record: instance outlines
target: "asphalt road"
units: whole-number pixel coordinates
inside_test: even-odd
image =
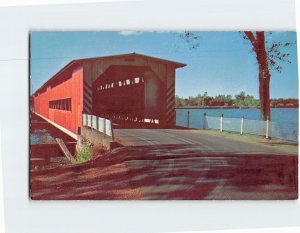
[[[218,137],[211,135],[201,134],[199,130],[171,129],[115,129],[115,136],[118,142],[125,146],[145,146],[172,145],[174,148],[174,150],[189,146],[193,149],[193,154],[196,150],[197,152],[224,153],[252,154],[260,154],[264,153],[271,154],[283,154],[278,149],[256,143],[253,143],[253,141],[246,142],[238,140],[234,140],[223,137],[218,136]],[[160,154],[164,153],[170,153],[170,151],[159,151]]]
[[[291,153],[279,149],[287,145],[275,146],[271,143],[264,145],[266,140],[258,141],[253,137],[233,135],[234,139],[230,136],[216,132],[206,132],[194,130],[166,129],[116,129],[115,134],[116,139],[125,146],[119,147],[85,164],[64,166],[54,168],[31,171],[31,198],[36,199],[92,199],[135,200],[139,199],[150,200],[159,200],[184,199],[188,200],[215,199],[228,199],[232,200],[239,199],[253,200],[260,199],[268,200],[275,199],[298,199],[298,157],[296,152],[298,147],[294,145]]]

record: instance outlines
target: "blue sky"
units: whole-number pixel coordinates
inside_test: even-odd
[[[240,32],[195,32],[198,37],[199,47],[191,49],[189,44],[179,36],[179,32],[145,32],[123,31],[121,32],[32,32],[31,37],[31,72],[32,88],[33,92],[38,88],[71,60],[81,58],[103,56],[134,52],[157,57],[173,60],[187,64],[184,68],[177,69],[176,74],[176,94],[182,97],[194,96],[206,92],[210,95],[214,96],[220,94],[229,94],[233,96],[241,91],[245,91],[248,94],[258,97],[258,68],[255,55],[251,50],[251,43],[243,38]],[[270,90],[271,98],[298,98],[298,78],[296,44],[281,51],[289,53],[292,64],[284,63],[282,74],[271,70],[271,81]],[[271,34],[266,34],[269,44],[274,41],[289,42],[296,42],[296,32],[275,32]]]

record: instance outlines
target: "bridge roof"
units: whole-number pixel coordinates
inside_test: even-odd
[[[86,58],[73,60],[72,62],[80,62],[98,60],[102,60],[114,58],[120,58],[125,57],[123,58],[134,57],[146,59],[154,60],[158,61],[162,63],[168,63],[172,64],[177,68],[183,67],[187,65],[186,64],[178,62],[165,59],[155,57],[142,54],[136,53],[135,52],[133,53],[123,54],[107,56],[98,57]]]
[[[129,53],[127,54],[123,54],[107,56],[97,57],[85,58],[79,59],[75,59],[71,61],[61,69],[37,90],[35,92],[33,95],[35,95],[40,92],[42,92],[52,83],[53,83],[57,82],[61,74],[62,74],[72,67],[75,68],[82,65],[82,63],[92,61],[98,61],[115,58],[139,58],[153,60],[163,63],[175,65],[175,68],[180,68],[186,66],[186,64],[178,62],[160,58],[150,56],[137,53]]]

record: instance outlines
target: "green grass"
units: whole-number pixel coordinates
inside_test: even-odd
[[[81,148],[81,149],[77,151],[76,162],[78,163],[82,163],[88,161],[92,158],[92,154],[91,149],[89,146],[85,145]]]

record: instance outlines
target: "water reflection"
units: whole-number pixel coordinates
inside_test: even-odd
[[[50,133],[47,129],[33,129],[30,135],[31,144],[49,144],[56,143],[55,139]]]

